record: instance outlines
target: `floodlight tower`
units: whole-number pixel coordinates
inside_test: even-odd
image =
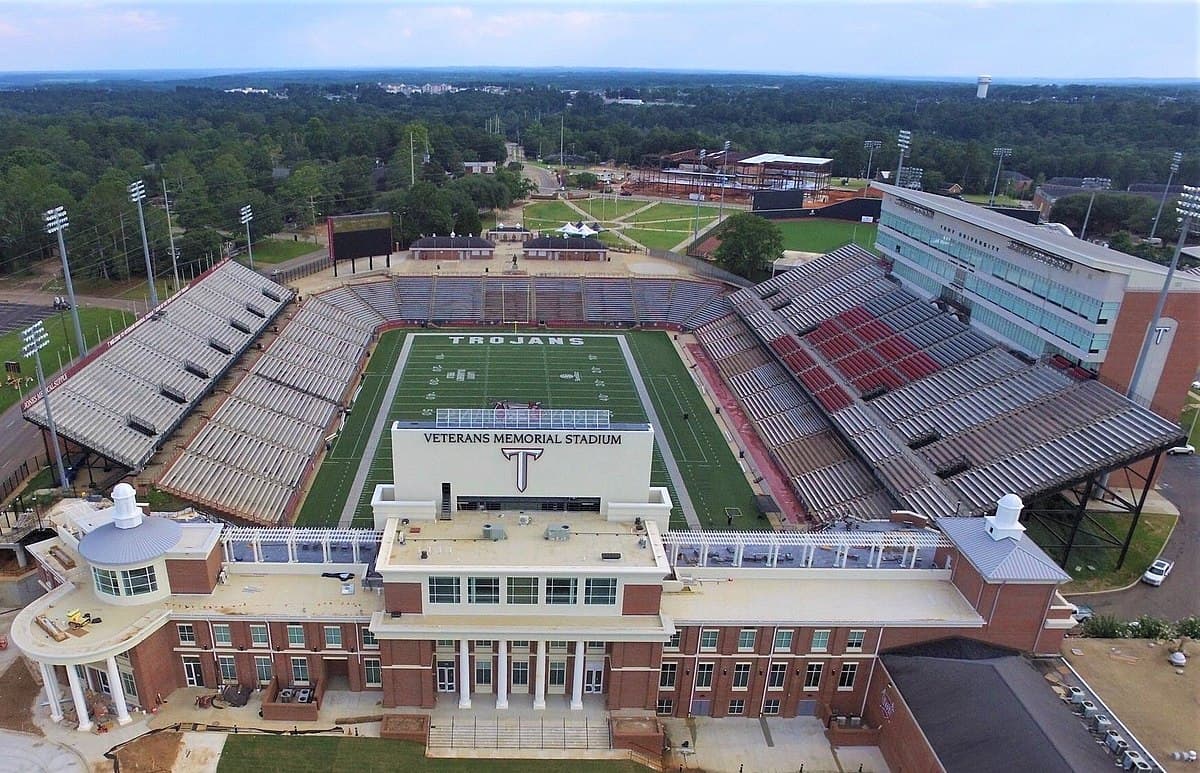
[[[1107,178],[1090,177],[1082,179],[1082,187],[1092,191],[1079,238],[1084,240],[1096,194],[1098,190],[1108,190],[1111,186],[1111,179]]]
[[[246,229],[247,246],[249,262],[249,266],[253,271],[254,265],[250,227],[250,223],[253,219],[252,207],[249,205],[241,207],[240,214],[240,220]]]
[[[149,286],[150,303],[152,307],[156,307],[159,303],[156,286],[156,279],[149,250],[142,203],[145,198],[145,188],[143,180],[138,180],[128,185],[129,199],[137,205],[144,255]]]
[[[1004,159],[1011,156],[1012,152],[1011,148],[1001,147],[997,147],[993,149],[993,156],[998,159],[998,164],[993,186],[989,202],[989,206],[994,206],[995,202],[999,179]]]
[[[874,153],[882,147],[882,142],[875,140],[864,141],[863,147],[868,150],[869,154],[868,162],[865,179],[869,187],[871,177],[871,170]]]
[[[1181,164],[1182,156],[1182,152],[1174,152],[1173,154],[1169,177],[1152,224],[1152,229],[1150,233],[1149,239],[1153,241],[1156,232],[1165,202],[1168,196],[1170,186],[1174,176],[1179,171]]]
[[[63,232],[69,225],[67,213],[61,205],[44,213],[45,229],[48,234],[56,234],[64,275],[64,282],[67,295],[67,300],[72,314],[79,354],[80,358],[87,353],[86,341],[83,335],[78,313],[68,261],[68,257]]]
[[[45,406],[48,426],[53,444],[56,469],[61,488],[65,490],[69,485],[63,464],[60,445],[56,428],[53,418],[40,355],[40,351],[48,344],[48,335],[45,330],[41,320],[22,331],[22,356],[26,358],[33,357],[35,361],[40,391]]]
[[[1181,219],[1180,232],[1162,288],[1159,293],[1155,309],[1147,328],[1130,381],[1126,396],[1137,401],[1137,391],[1148,353],[1165,306],[1171,284],[1181,253],[1194,219],[1200,217],[1200,187],[1185,186],[1176,206],[1177,212]]]
[[[907,130],[901,130],[898,135],[897,144],[900,152],[895,184],[900,186],[900,178],[903,170],[904,158],[911,145],[911,132]]]

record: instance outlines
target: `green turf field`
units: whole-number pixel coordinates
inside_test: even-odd
[[[877,225],[872,223],[858,223],[851,221],[812,218],[800,220],[779,220],[773,221],[782,231],[784,242],[784,249],[818,253],[826,253],[853,241],[869,249],[874,246]]]
[[[605,408],[612,411],[614,422],[640,422],[648,419],[615,336],[583,335],[584,345],[453,344],[449,334],[415,334],[392,405],[388,406],[388,421],[432,419],[437,407],[485,407],[495,400],[540,401],[548,408]],[[757,528],[751,489],[665,333],[624,333],[628,341],[704,528],[726,528],[725,507],[737,507],[746,515],[736,528]],[[404,340],[403,331],[384,333],[368,367],[363,386],[346,425],[322,465],[299,516],[297,525],[329,525],[337,522],[365,447]],[[375,485],[392,481],[390,434],[383,433],[355,513],[354,526],[366,526],[371,523],[370,498]],[[651,470],[652,485],[667,486],[676,504],[679,500],[657,446]],[[672,516],[673,528],[687,527],[678,506]],[[462,331],[462,335],[496,335],[497,331]],[[544,342],[553,334],[538,331]]]

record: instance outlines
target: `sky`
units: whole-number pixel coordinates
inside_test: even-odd
[[[173,0],[101,2],[46,0],[36,3],[0,1],[0,72],[157,69],[279,69],[461,67],[613,67],[753,72],[972,78],[988,73],[997,81],[1139,78],[1200,78],[1200,3],[1195,0],[1033,0],[950,0],[943,2],[903,0],[766,1],[690,0],[461,0],[457,2],[254,2]]]

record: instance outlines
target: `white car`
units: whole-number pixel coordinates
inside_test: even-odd
[[[1150,566],[1141,577],[1142,582],[1155,586],[1160,586],[1173,569],[1173,562],[1163,559],[1156,559]]]
[[[1169,455],[1193,455],[1195,452],[1195,446],[1191,444],[1186,444],[1184,445],[1178,446],[1167,449],[1166,453]]]

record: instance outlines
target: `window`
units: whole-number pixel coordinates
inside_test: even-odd
[[[827,651],[830,633],[830,630],[818,630],[813,632],[810,649],[813,652],[822,652]]]
[[[257,624],[251,624],[249,627],[251,643],[253,647],[265,647],[269,646],[269,637],[267,625]]]
[[[815,690],[819,687],[824,666],[823,662],[814,662],[808,664],[806,668],[804,690]]]
[[[674,703],[672,699],[659,699],[656,704],[656,714],[660,716],[672,716],[674,709]]]
[[[762,713],[765,716],[777,716],[780,712],[780,699],[769,699],[764,701]]]
[[[577,578],[546,578],[545,602],[550,605],[572,605],[576,604],[577,588]]]
[[[729,701],[728,715],[733,716],[739,716],[744,714],[745,704],[744,699],[734,699]]]
[[[492,662],[490,657],[475,658],[475,666],[474,670],[475,678],[475,684],[480,687],[489,686],[492,682]]]
[[[121,684],[127,700],[131,700],[136,701],[138,697],[136,689],[136,684],[132,673],[123,670],[119,672]]]
[[[363,662],[364,668],[364,684],[368,687],[382,687],[382,675],[381,660],[378,658],[364,658]]]
[[[747,663],[737,663],[734,667],[733,689],[747,689],[749,682],[751,664]]]
[[[212,630],[213,634],[214,646],[232,646],[232,640],[230,628],[229,624],[214,624]]]
[[[430,577],[428,581],[428,590],[429,602],[435,604],[460,604],[460,583],[458,577]]]
[[[193,624],[189,623],[177,624],[180,644],[183,646],[195,646],[197,642],[194,629]]]
[[[117,572],[93,567],[92,569],[96,588],[101,593],[112,596],[121,596],[118,582]]]
[[[288,645],[293,648],[305,648],[305,639],[303,626],[296,624],[288,624],[287,629]]]
[[[677,630],[671,637],[665,647],[668,650],[678,650],[681,642],[681,632]]]
[[[217,659],[218,663],[221,681],[227,683],[237,683],[237,674],[234,656],[230,655],[219,655]]]
[[[774,663],[770,666],[768,678],[768,689],[780,689],[783,687],[788,666],[786,663]]]
[[[157,584],[155,569],[151,566],[122,571],[121,576],[124,595],[131,596],[146,594],[157,591]]]
[[[843,663],[840,670],[838,686],[839,690],[846,690],[853,689],[858,665],[858,663]]]
[[[753,651],[755,645],[756,635],[756,629],[750,628],[744,628],[739,631],[738,642],[738,651]]]
[[[585,582],[585,594],[584,603],[588,605],[615,605],[617,594],[617,578],[587,578]]]
[[[361,629],[362,645],[364,649],[379,649],[379,642],[369,627],[362,627]]]
[[[533,605],[538,603],[538,578],[532,577],[508,577],[507,582],[507,603],[514,605]]]
[[[515,687],[527,687],[529,683],[529,665],[528,661],[521,660],[512,662],[512,685]]]
[[[777,630],[774,635],[773,650],[779,652],[787,652],[791,650],[794,632],[789,629],[784,630]]]
[[[472,604],[500,604],[500,585],[498,577],[468,577],[468,601]]]
[[[678,667],[677,662],[663,662],[660,668],[660,678],[659,689],[673,689],[675,685]]]
[[[697,664],[695,686],[697,690],[710,689],[712,685],[714,668],[715,663],[709,662],[706,662]]]
[[[306,685],[309,681],[309,670],[307,657],[291,657],[292,675],[292,680],[294,684]]]
[[[332,649],[342,649],[342,631],[341,626],[334,626],[324,626],[324,638],[326,647]]]
[[[715,629],[702,629],[700,633],[700,651],[715,651],[717,647],[719,630]]]
[[[566,661],[555,660],[549,661],[548,676],[548,685],[554,687],[561,687],[565,686],[566,678]]]
[[[849,652],[861,652],[865,637],[865,630],[851,630],[848,635],[846,650]]]
[[[272,679],[273,675],[272,657],[268,656],[254,656],[254,662],[257,681],[261,684],[266,684]]]

